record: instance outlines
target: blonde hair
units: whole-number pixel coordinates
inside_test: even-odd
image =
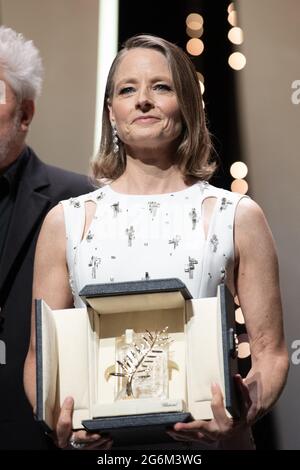
[[[196,71],[190,59],[179,47],[161,38],[150,35],[138,35],[127,40],[113,62],[109,72],[106,87],[102,120],[102,133],[99,153],[93,158],[91,166],[94,177],[99,180],[114,180],[122,175],[126,167],[126,156],[123,143],[119,141],[119,150],[116,155],[113,151],[113,142],[112,129],[109,117],[108,101],[112,99],[114,88],[114,79],[117,68],[124,55],[130,50],[136,48],[142,48],[153,49],[162,53],[166,58],[170,67],[177,97],[182,116],[182,131],[177,151],[177,164],[185,177],[190,176],[207,181],[215,171],[216,165],[211,158],[212,145],[209,132],[207,128],[200,87]]]

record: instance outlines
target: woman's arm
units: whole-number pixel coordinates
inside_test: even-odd
[[[49,212],[43,224],[39,237],[36,250],[34,268],[33,293],[33,299],[42,298],[53,309],[58,309],[71,308],[73,305],[73,299],[69,284],[69,278],[66,260],[66,240],[64,216],[62,206],[58,205]],[[62,448],[68,448],[70,442],[70,438],[81,443],[85,449],[105,449],[111,447],[111,441],[108,437],[103,438],[98,434],[92,434],[82,430],[72,433],[72,418],[74,406],[74,402],[72,397],[65,397],[58,418],[55,431],[52,436],[56,444]],[[24,385],[27,396],[34,410],[36,403],[36,394],[35,390],[36,376],[35,325],[34,316],[34,312],[32,309],[31,336],[29,349],[25,363],[24,374]]]
[[[51,308],[56,309],[70,308],[73,304],[73,300],[68,281],[68,271],[66,263],[66,239],[63,209],[61,205],[57,205],[47,215],[42,226],[38,240],[36,250],[34,266],[33,291],[33,306],[36,298],[44,300]],[[35,328],[34,309],[32,309],[31,330],[31,336],[29,349],[25,363],[24,376],[24,381],[25,391],[32,406],[35,408],[36,397],[35,396]]]
[[[237,375],[236,381],[242,400],[242,415],[240,421],[235,421],[227,416],[221,390],[218,384],[212,384],[212,400],[211,405],[214,419],[207,421],[196,420],[190,423],[177,423],[174,427],[173,437],[178,440],[198,440],[210,443],[214,441],[226,439],[228,448],[250,448],[247,442],[243,443],[243,436],[247,435],[241,432],[245,425],[251,425],[261,416],[269,410],[278,398],[284,386],[288,370],[288,355],[284,340],[277,257],[272,235],[262,211],[257,204],[248,199],[244,198],[240,202],[237,208],[235,223],[236,279],[236,289],[245,320],[250,342],[252,361],[252,368],[244,381]]]
[[[242,199],[237,209],[235,228],[236,264],[236,289],[245,320],[250,343],[252,366],[245,380],[248,387],[252,403],[247,416],[247,421],[250,425],[258,418],[269,410],[277,400],[284,386],[288,370],[288,355],[284,339],[277,256],[272,235],[263,213],[259,206],[250,199]]]

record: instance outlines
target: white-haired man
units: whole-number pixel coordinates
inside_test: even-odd
[[[35,101],[41,90],[43,69],[39,52],[33,43],[11,29],[1,26],[0,31],[0,308],[0,339],[1,343],[0,374],[0,449],[39,449],[48,448],[51,444],[35,422],[23,389],[23,366],[28,347],[30,330],[31,292],[34,253],[37,236],[42,222],[47,212],[61,200],[87,192],[92,189],[86,177],[47,165],[40,161],[25,141],[34,113]]]

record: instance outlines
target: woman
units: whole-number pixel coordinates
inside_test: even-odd
[[[228,418],[225,412],[221,390],[217,384],[212,386],[212,407],[214,419],[210,421],[196,421],[187,424],[177,423],[171,433],[176,440],[199,441],[199,445],[222,448],[251,448],[247,427],[269,410],[278,398],[286,380],[288,360],[283,338],[282,317],[276,254],[272,237],[261,209],[249,198],[213,187],[207,182],[216,167],[210,160],[210,138],[206,127],[199,84],[192,63],[179,48],[162,39],[151,36],[138,36],[128,40],[114,61],[108,77],[103,116],[103,129],[100,153],[93,163],[94,177],[105,184],[95,192],[77,199],[63,202],[49,213],[42,228],[37,246],[33,292],[33,298],[43,298],[53,308],[64,308],[82,305],[78,293],[84,284],[165,277],[178,277],[184,281],[194,297],[215,296],[217,286],[224,277],[233,294],[238,296],[244,314],[249,336],[252,356],[252,367],[246,379],[237,378],[243,402],[244,415],[238,422]],[[63,405],[56,429],[59,447],[66,447],[71,434],[72,399],[68,397]],[[34,339],[32,339],[25,370],[25,386],[30,401],[34,406]],[[73,440],[85,444],[85,448],[104,447],[112,444],[108,441],[80,430],[73,435]]]

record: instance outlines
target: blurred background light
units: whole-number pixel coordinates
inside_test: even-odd
[[[240,52],[235,52],[231,54],[228,59],[228,62],[231,68],[235,70],[240,70],[244,68],[246,64],[246,57]]]

